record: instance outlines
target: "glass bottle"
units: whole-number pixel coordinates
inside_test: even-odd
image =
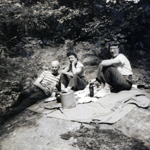
[[[89,86],[89,93],[90,97],[94,97],[94,83],[90,83]]]

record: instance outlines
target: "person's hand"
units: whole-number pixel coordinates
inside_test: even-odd
[[[75,65],[75,60],[73,60],[72,63],[72,65],[76,66]]]
[[[47,95],[48,96],[50,94],[49,89],[45,87],[43,90],[46,96]]]
[[[64,74],[68,73],[67,72],[63,70],[62,73]]]
[[[51,86],[52,92],[53,92],[57,91],[57,86],[56,88],[57,83],[55,83]]]
[[[67,71],[62,70],[61,74],[62,72],[63,74]]]
[[[75,57],[73,57],[71,59],[70,57],[70,62],[72,65],[76,65],[74,64],[78,61],[77,60]]]

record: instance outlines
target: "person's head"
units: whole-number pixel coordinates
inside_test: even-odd
[[[113,58],[115,58],[119,53],[119,46],[117,42],[112,42],[110,45],[110,53]]]
[[[51,62],[51,67],[52,73],[53,75],[57,75],[58,73],[58,71],[60,67],[59,62],[56,60]]]
[[[68,57],[70,62],[74,62],[73,61],[76,63],[78,59],[77,55],[73,52],[69,52],[67,53],[67,57]]]

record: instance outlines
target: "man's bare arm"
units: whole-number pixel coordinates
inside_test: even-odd
[[[83,68],[81,67],[75,68],[75,64],[73,62],[72,64],[72,73],[77,75],[80,74],[83,70]]]
[[[33,84],[38,87],[42,90],[43,90],[46,95],[49,93],[49,89],[48,88],[43,86],[42,84],[41,86],[41,82],[43,79],[44,78],[41,77],[37,78]]]
[[[121,64],[121,61],[120,60],[115,58],[116,59],[113,59],[103,60],[101,63],[102,66],[105,67],[110,66],[116,64]]]
[[[67,71],[69,71],[69,64],[63,71],[62,69],[62,73],[68,75],[72,77],[73,75],[73,73]]]

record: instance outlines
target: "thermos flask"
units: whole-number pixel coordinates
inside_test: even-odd
[[[89,93],[90,97],[94,97],[94,83],[90,83],[89,86],[89,92],[90,94]]]

